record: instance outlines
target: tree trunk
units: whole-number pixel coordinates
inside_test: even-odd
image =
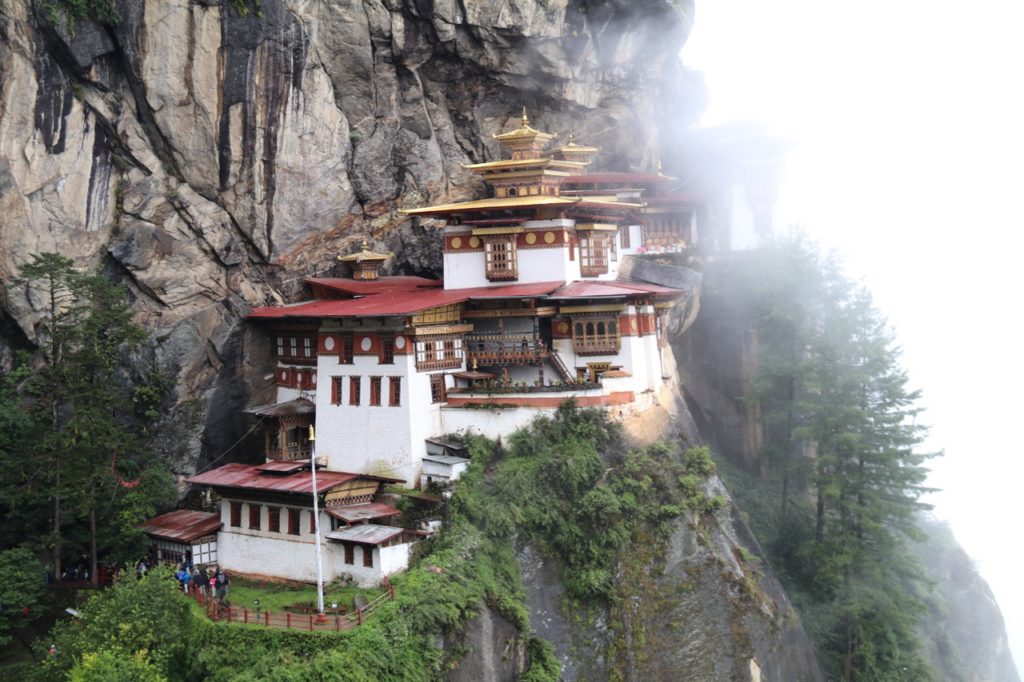
[[[93,484],[94,489],[93,501],[91,507],[89,516],[90,534],[90,580],[92,585],[95,586],[99,584],[98,580],[97,541],[97,528],[96,515],[95,492],[95,484]]]
[[[846,682],[851,682],[853,669],[853,656],[855,649],[855,639],[853,631],[852,625],[847,618],[846,627],[846,650],[844,655],[843,678]]]
[[[824,523],[825,505],[823,493],[820,482],[817,489],[817,500],[816,519],[814,536],[816,542],[821,543],[824,538]]]
[[[55,581],[60,581],[62,577],[61,550],[61,531],[60,486],[60,463],[58,458],[55,467],[54,513],[53,520],[53,555],[54,577]]]

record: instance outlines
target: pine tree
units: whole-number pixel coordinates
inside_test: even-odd
[[[127,373],[126,355],[144,339],[144,332],[135,324],[123,290],[101,275],[86,275],[75,270],[71,261],[55,254],[35,255],[16,282],[41,301],[44,313],[38,332],[41,364],[26,385],[34,410],[47,426],[32,444],[34,489],[47,491],[51,498],[50,543],[56,575],[60,575],[66,516],[88,520],[90,574],[94,583],[98,577],[98,542],[103,524],[116,529],[107,535],[115,546],[121,537],[139,535],[133,526],[171,492],[169,477],[161,472],[144,439],[146,422],[159,415],[151,409],[161,396],[159,376],[133,377],[141,383],[137,388]],[[114,466],[119,454],[118,467],[131,467],[140,484],[125,490]]]
[[[915,522],[924,488],[926,456],[918,452],[925,430],[916,423],[918,393],[909,390],[890,331],[864,288],[849,281],[834,261],[821,259],[813,248],[799,240],[767,250],[757,271],[779,270],[762,278],[757,308],[760,370],[755,384],[766,420],[769,461],[783,477],[779,542],[785,566],[811,595],[813,620],[827,667],[841,680],[927,680],[930,674],[919,653],[915,629],[922,607],[914,595],[922,582],[904,544],[919,536]],[[789,523],[803,513],[788,511],[790,473],[807,471],[812,511],[807,533]]]

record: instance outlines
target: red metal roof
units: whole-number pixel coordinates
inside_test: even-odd
[[[259,471],[281,473],[289,473],[297,471],[310,466],[309,460],[275,460],[254,467]]]
[[[615,281],[577,281],[560,288],[551,294],[549,298],[560,299],[575,299],[635,296],[639,294],[658,295],[674,295],[683,294],[681,290],[664,287],[652,284],[614,280]]]
[[[366,503],[326,509],[327,514],[350,524],[356,522],[388,517],[397,515],[401,513],[400,509],[381,503]]]
[[[152,537],[188,544],[195,539],[215,533],[223,525],[218,514],[183,509],[170,512],[145,521],[143,525],[143,531]]]
[[[294,416],[313,414],[315,413],[315,404],[311,401],[305,398],[298,398],[293,400],[281,403],[257,406],[245,409],[244,412],[259,416],[271,417]]]
[[[675,182],[676,178],[659,175],[638,173],[620,172],[600,172],[569,176],[562,181],[562,185],[595,184],[606,184],[630,182],[640,184]]]
[[[266,319],[307,317],[332,318],[336,317],[393,316],[410,315],[430,308],[477,299],[526,298],[540,296],[550,293],[562,285],[563,281],[456,289],[452,290],[428,289],[405,292],[390,291],[354,299],[328,300],[317,300],[277,307],[267,307],[253,308],[249,318]]]
[[[401,527],[383,526],[372,524],[362,524],[343,529],[339,529],[328,534],[327,538],[331,540],[371,545],[381,544],[406,531]]]
[[[443,281],[413,276],[396,276],[392,277],[383,277],[377,280],[356,280],[349,278],[308,278],[304,280],[308,284],[354,295],[362,295],[375,294],[392,291],[412,291],[423,288],[437,288],[443,286]]]
[[[261,490],[290,493],[312,493],[312,472],[307,470],[284,475],[262,471],[257,466],[238,463],[231,463],[189,478],[186,482],[225,488]],[[317,470],[317,493],[323,493],[343,483],[359,478],[381,479],[377,477],[350,473]]]

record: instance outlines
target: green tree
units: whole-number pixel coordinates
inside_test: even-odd
[[[29,550],[22,548],[15,548],[0,552],[0,649],[10,641],[12,631],[26,624],[39,615],[39,609],[45,598],[44,567]]]
[[[78,273],[70,260],[56,254],[40,254],[22,268],[21,276],[15,280],[43,312],[36,334],[42,363],[25,385],[35,412],[47,427],[31,446],[34,469],[26,474],[34,480],[36,490],[47,490],[50,497],[49,547],[52,551],[55,571],[60,576],[65,540],[66,516],[87,521],[87,541],[93,582],[98,578],[99,540],[106,535],[109,544],[123,546],[136,544],[141,537],[134,526],[172,493],[170,481],[148,448],[148,426],[159,414],[157,407],[166,386],[156,371],[148,371],[145,376],[132,376],[126,356],[144,340],[144,333],[135,323],[123,290],[103,276]],[[132,477],[128,485],[119,470]],[[66,504],[72,490],[73,505]]]
[[[59,652],[57,657],[45,657],[37,672],[42,679],[65,679],[74,668],[82,680],[101,679],[93,674],[106,669],[121,670],[137,669],[146,671],[138,678],[106,678],[111,679],[183,679],[188,665],[188,645],[193,617],[168,568],[156,567],[140,579],[127,575],[110,588],[96,593],[81,608],[81,618],[76,621],[58,623],[41,645],[54,644]]]
[[[783,563],[810,593],[815,614],[809,619],[815,624],[826,667],[843,680],[926,680],[930,675],[918,651],[916,629],[922,606],[916,597],[922,581],[904,543],[919,536],[914,518],[922,508],[927,455],[918,452],[925,430],[916,422],[918,393],[909,390],[892,334],[865,289],[846,278],[835,260],[821,259],[813,248],[798,240],[768,249],[758,271],[789,263],[785,271],[765,280],[770,284],[757,303],[760,368],[754,396],[762,403],[768,429],[768,451],[783,454],[771,462],[782,471],[782,520],[779,526]],[[807,534],[788,521],[800,513],[788,513],[789,475],[798,460],[805,467],[813,509]]]

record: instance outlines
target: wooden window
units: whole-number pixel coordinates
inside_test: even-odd
[[[373,567],[373,546],[362,546],[363,562],[363,567]]]
[[[601,317],[575,320],[573,326],[573,342],[575,353],[582,355],[600,355],[617,354],[621,346],[621,341],[617,319],[613,317]]]
[[[354,350],[354,337],[350,334],[341,337],[341,343],[339,351],[339,364],[353,364]]]
[[[309,533],[311,534],[316,534],[316,516],[311,509],[309,517],[310,518]]]
[[[249,521],[248,525],[249,529],[259,530],[261,526],[261,505],[258,504],[248,503],[249,513]]]
[[[348,543],[344,543],[344,563],[350,565],[354,565],[354,546]]]
[[[336,405],[340,405],[342,401],[343,379],[345,378],[340,376],[334,376],[331,381],[331,404]]]
[[[463,338],[449,336],[447,337],[416,341],[416,366],[418,371],[426,371],[440,369],[453,369],[461,367],[464,356],[463,349]]]
[[[515,235],[499,235],[485,238],[485,254],[486,276],[489,280],[495,281],[514,280],[518,278],[517,262],[516,239]]]
[[[313,335],[303,334],[301,335],[285,335],[277,337],[277,353],[278,357],[286,361],[300,361],[304,363],[314,360],[317,356],[317,350],[316,339]]]
[[[242,503],[232,501],[230,504],[230,525],[233,527],[241,527],[241,513]]]
[[[390,379],[390,385],[389,406],[400,406],[401,402],[401,377],[393,376]]]
[[[268,506],[268,530],[271,532],[280,533],[280,507],[274,506]]]
[[[370,391],[369,404],[372,406],[381,406],[382,381],[382,377],[378,376],[370,376]]]
[[[619,233],[621,236],[621,247],[624,249],[630,249],[630,226],[627,225],[621,228]]]
[[[288,508],[288,533],[292,535],[300,535],[300,516],[301,510],[293,508]]]
[[[378,351],[378,358],[379,364],[394,364],[394,347],[395,341],[394,337],[388,336],[382,336],[380,339],[380,343]]]
[[[608,251],[607,240],[604,235],[590,234],[579,237],[580,262],[581,276],[594,276],[608,273]]]
[[[434,374],[430,376],[430,382],[432,403],[442,403],[446,401],[446,397],[445,376],[442,374]]]
[[[355,376],[350,377],[349,401],[349,405],[356,406],[360,405],[361,381],[361,377]]]

